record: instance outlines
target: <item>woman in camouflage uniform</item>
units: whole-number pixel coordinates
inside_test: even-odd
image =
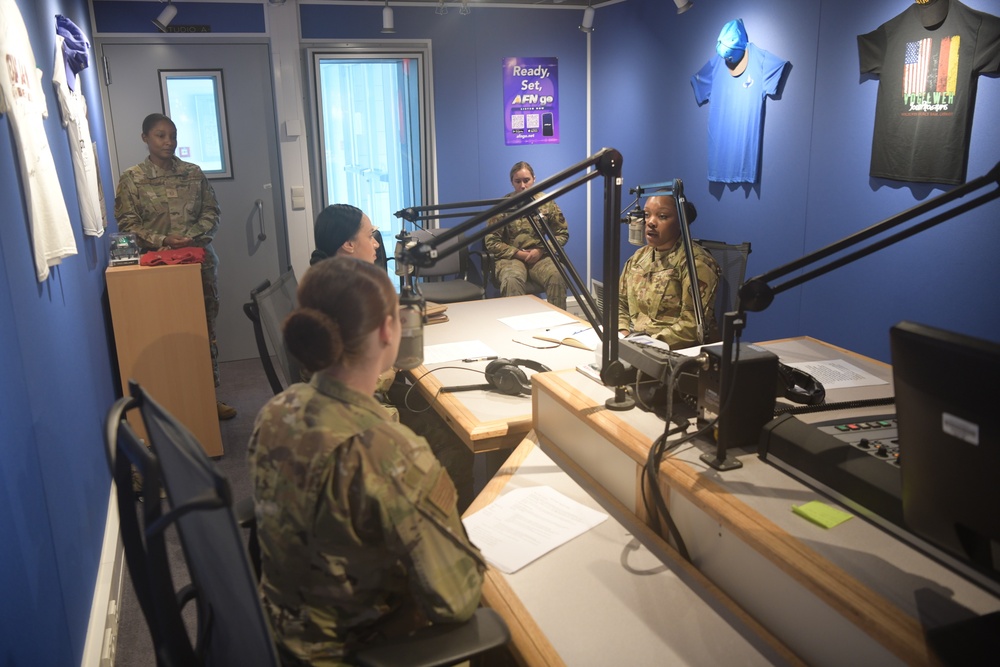
[[[285,320],[284,337],[289,349],[313,375],[309,383],[296,383],[270,401],[258,415],[248,451],[262,559],[261,591],[285,664],[338,665],[347,662],[354,647],[404,633],[427,623],[459,622],[470,617],[479,603],[484,567],[481,555],[468,539],[457,512],[455,487],[424,439],[392,420],[372,396],[379,375],[396,359],[401,333],[397,296],[386,273],[370,263],[337,256],[318,263],[308,270],[298,290],[299,307]]]
[[[535,231],[528,216],[524,216],[487,235],[484,239],[485,247],[496,264],[495,270],[502,296],[515,296],[525,294],[527,281],[532,281],[544,290],[548,302],[562,309],[566,307],[566,284],[553,258],[547,255],[542,239]],[[569,238],[568,224],[560,208],[553,200],[541,205],[533,215],[547,221],[559,246],[565,246]],[[521,160],[512,167],[509,175],[514,191],[507,196],[522,192],[535,185],[535,174],[530,164]],[[491,219],[489,224],[493,224],[500,216]]]
[[[396,421],[400,421],[429,442],[436,457],[444,465],[458,490],[458,506],[460,514],[472,503],[474,492],[474,460],[473,453],[442,418],[433,409],[415,410],[407,407],[406,396],[410,385],[401,379],[396,383],[396,369],[390,368],[379,377],[375,395]],[[352,257],[375,263],[379,246],[374,236],[377,227],[372,226],[370,219],[359,208],[346,204],[334,204],[327,207],[318,215],[314,225],[315,248],[309,263],[314,264],[329,257]]]
[[[218,229],[220,213],[214,190],[198,165],[179,160],[174,154],[177,144],[177,131],[172,119],[155,112],[143,120],[141,137],[150,154],[143,162],[126,170],[120,177],[115,200],[115,214],[120,232],[135,234],[141,252],[193,246],[205,248],[205,257],[201,267],[203,290],[215,387],[220,385],[216,331],[216,321],[219,310],[219,295],[217,279],[217,256],[211,243]],[[236,410],[222,402],[217,402],[219,419],[230,419],[236,416]]]
[[[687,261],[681,237],[680,221],[674,197],[654,196],[647,199],[644,207],[645,227],[647,245],[641,248],[626,262],[620,278],[619,329],[622,334],[642,333],[666,342],[673,350],[699,344]],[[706,342],[718,338],[714,315],[714,306],[720,270],[712,256],[695,242],[693,249],[697,282],[703,307]],[[685,201],[688,224],[693,222],[697,214],[693,205]]]

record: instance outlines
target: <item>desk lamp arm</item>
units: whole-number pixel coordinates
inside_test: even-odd
[[[1000,185],[1000,162],[989,173],[897,214],[777,268],[747,280],[739,291],[739,308],[746,311],[757,312],[767,309],[775,295],[799,285],[928,229],[944,221],[978,207],[1000,196],[1000,187],[915,225],[846,255],[832,260],[828,264],[820,266],[776,286],[770,286],[770,281],[814,264],[836,253],[856,245],[917,217],[992,184]]]
[[[736,310],[725,314],[723,330],[723,354],[720,369],[720,403],[717,452],[714,458],[708,454],[702,455],[701,459],[716,469],[725,470],[740,467],[740,462],[734,459],[727,459],[724,433],[727,426],[723,413],[731,410],[728,406],[729,382],[734,371],[732,353],[734,343],[745,325],[745,311],[757,312],[766,309],[777,294],[887,247],[1000,197],[1000,161],[989,173],[851,235],[784,265],[746,281],[739,291]],[[774,287],[768,281],[809,266],[906,222],[990,185],[997,187],[953,208],[941,212],[925,220],[811,270]]]
[[[619,210],[621,201],[621,154],[613,148],[605,148],[590,157],[527,189],[501,200],[496,204],[426,242],[406,244],[401,253],[403,263],[419,266],[433,266],[437,261],[458,251],[460,246],[455,245],[439,250],[441,245],[465,233],[467,242],[475,242],[496,231],[518,218],[532,213],[545,203],[599,176],[604,177],[604,275],[616,276],[618,272],[618,253],[620,242]],[[599,316],[594,302],[577,271],[562,272],[576,294],[583,298],[580,304],[588,320],[600,336],[602,343],[601,379],[605,385],[616,387],[616,398],[625,403],[623,387],[624,367],[618,357],[617,315],[618,311],[618,298],[617,289],[605,294],[604,312]],[[548,195],[543,192],[582,173],[582,176]],[[477,230],[477,226],[495,217],[495,221]],[[573,266],[563,252],[567,267]]]

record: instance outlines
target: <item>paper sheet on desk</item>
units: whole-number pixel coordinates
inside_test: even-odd
[[[578,536],[607,519],[608,515],[591,509],[567,497],[550,487],[540,486],[512,490],[481,510],[463,520],[470,539],[494,567],[507,574],[515,572],[548,552]]]
[[[425,346],[423,352],[424,364],[437,363],[467,359],[479,359],[489,357],[496,358],[498,353],[480,340],[469,340],[435,345]]]
[[[521,331],[553,327],[562,324],[574,322],[578,322],[578,320],[566,313],[550,309],[545,311],[501,318],[498,321],[516,330]]]
[[[821,382],[826,390],[870,386],[887,384],[889,383],[843,360],[824,360],[822,361],[794,362],[785,364],[806,372]]]

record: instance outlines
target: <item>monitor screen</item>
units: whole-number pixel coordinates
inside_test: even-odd
[[[910,531],[945,551],[990,580],[1000,582],[1000,406],[997,388],[1000,377],[1000,344],[910,322],[902,322],[891,328],[890,336],[901,461],[904,524]]]

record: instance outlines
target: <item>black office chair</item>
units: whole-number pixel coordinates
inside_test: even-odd
[[[284,345],[281,326],[285,318],[297,305],[297,281],[293,270],[289,269],[275,281],[266,280],[250,291],[250,302],[244,304],[243,311],[252,322],[259,355],[266,375],[274,393],[278,394],[288,385],[301,381],[304,376],[302,367]],[[278,363],[278,370],[272,361],[272,348]]]
[[[739,290],[744,281],[748,257],[751,251],[751,243],[728,244],[723,242],[710,240],[694,240],[713,256],[720,268],[720,280],[716,291],[715,312],[715,319],[721,333],[724,313],[735,309]]]
[[[106,452],[115,484],[125,556],[137,598],[150,631],[158,665],[280,665],[262,608],[241,533],[234,518],[229,484],[191,433],[144,392],[138,384],[130,381],[129,396],[116,401],[106,418]],[[164,534],[171,525],[177,529],[191,583],[175,591]],[[196,606],[196,640],[192,643],[180,612],[192,599]],[[150,447],[143,443],[124,417],[133,408],[146,427]],[[132,484],[132,465],[142,477],[142,501],[138,506]],[[166,489],[167,511],[163,512],[159,489]]]
[[[263,612],[254,576],[232,509],[230,486],[192,434],[134,382],[129,383],[130,396],[117,400],[107,415],[105,427],[106,453],[115,484],[126,559],[135,591],[152,637],[158,666],[266,666],[279,664],[266,617]],[[367,667],[433,667],[453,665],[509,642],[510,633],[502,618],[490,608],[481,608],[465,623],[426,627],[397,640],[363,648],[350,657],[352,661]],[[175,592],[164,535],[169,526],[176,526],[191,583]],[[192,645],[184,625],[180,610],[193,599],[197,606],[197,641]],[[124,416],[136,408],[148,432],[149,448],[140,440]],[[143,477],[142,502],[138,503],[132,484],[132,464]],[[159,489],[166,488],[168,512],[162,512]],[[142,522],[138,520],[138,505],[142,510]]]
[[[485,299],[485,288],[470,278],[473,268],[470,261],[470,254],[481,255],[478,251],[470,251],[464,241],[464,237],[460,235],[455,239],[440,246],[439,251],[459,244],[459,251],[439,261],[433,267],[417,267],[414,272],[414,277],[420,280],[419,289],[426,300],[438,303],[453,303],[481,299]],[[444,231],[444,229],[435,229],[431,230],[417,229],[410,233],[418,242],[423,242]]]

